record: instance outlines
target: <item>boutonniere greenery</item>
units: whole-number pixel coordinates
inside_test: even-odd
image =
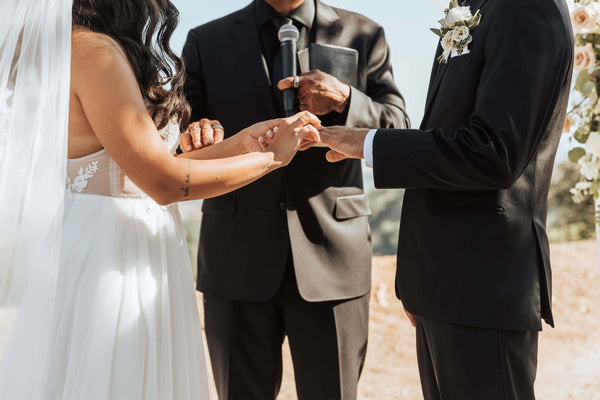
[[[460,6],[457,0],[451,0],[449,7],[445,11],[445,18],[439,21],[441,26],[439,29],[431,29],[435,34],[441,37],[441,44],[443,49],[443,53],[438,59],[439,63],[443,64],[447,62],[451,54],[455,51],[460,57],[472,41],[472,31],[480,24],[481,18],[481,14],[479,10],[473,15],[469,6]]]

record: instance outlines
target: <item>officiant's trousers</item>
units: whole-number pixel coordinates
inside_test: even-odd
[[[508,331],[477,328],[440,322],[416,316],[417,353],[420,376],[425,400],[535,400],[534,387],[537,365],[538,331]]]
[[[304,300],[299,293],[291,258],[281,286],[275,297],[266,302],[258,303],[234,301],[204,295],[205,328],[213,372],[220,400],[274,400],[279,392],[282,376],[282,345],[287,335],[292,357],[298,400],[357,400],[357,385],[366,355],[368,331],[369,295],[347,300],[314,303]]]

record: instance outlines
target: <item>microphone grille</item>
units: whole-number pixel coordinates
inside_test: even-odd
[[[282,26],[281,27],[278,33],[278,37],[280,41],[281,42],[290,41],[297,41],[299,37],[299,31],[293,24],[289,23]]]

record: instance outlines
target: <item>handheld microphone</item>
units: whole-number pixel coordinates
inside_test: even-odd
[[[282,26],[281,27],[278,33],[278,37],[281,43],[283,72],[282,78],[295,77],[297,73],[297,64],[296,60],[297,54],[297,41],[299,37],[299,31],[293,24],[289,23]],[[295,107],[294,108],[296,95],[295,89],[291,88],[283,91],[284,110],[287,117],[294,115]]]

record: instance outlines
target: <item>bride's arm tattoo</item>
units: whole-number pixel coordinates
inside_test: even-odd
[[[188,160],[187,170],[185,182],[186,186],[181,189],[184,193],[184,197],[186,201],[189,197],[190,191],[190,187],[191,167],[191,160]]]

